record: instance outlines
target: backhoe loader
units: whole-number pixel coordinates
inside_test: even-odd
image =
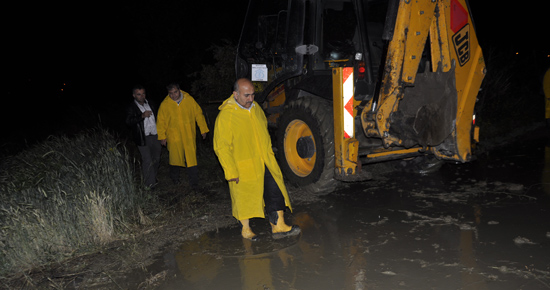
[[[237,77],[249,77],[256,86],[256,101],[262,105],[273,133],[276,154],[285,177],[291,184],[312,192],[325,193],[334,190],[339,183],[371,179],[375,164],[397,160],[425,160],[429,158],[439,161],[467,162],[472,159],[472,149],[479,140],[479,128],[475,123],[475,104],[486,70],[467,0],[250,0],[237,50],[236,65]]]

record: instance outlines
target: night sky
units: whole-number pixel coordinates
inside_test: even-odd
[[[179,82],[184,90],[190,90],[190,73],[200,70],[202,64],[212,62],[211,56],[206,50],[214,44],[221,45],[224,39],[237,43],[247,5],[247,0],[231,1],[122,1],[78,3],[74,2],[59,4],[41,1],[37,4],[16,4],[11,12],[17,21],[10,23],[3,20],[4,43],[7,48],[3,63],[8,75],[3,95],[10,112],[9,116],[4,114],[0,121],[8,125],[4,132],[8,143],[30,142],[67,130],[70,134],[99,120],[108,126],[124,119],[124,106],[132,100],[131,88],[138,83],[147,87],[149,97],[159,102],[167,95],[164,86],[170,82]]]
[[[8,75],[3,95],[8,105],[1,121],[6,128],[8,143],[37,139],[66,130],[77,131],[79,126],[85,126],[87,117],[93,118],[101,112],[102,123],[117,122],[123,114],[123,105],[131,100],[131,87],[139,82],[148,88],[148,97],[161,101],[166,94],[163,86],[169,82],[178,81],[184,90],[189,90],[191,81],[186,75],[200,69],[201,64],[213,61],[206,49],[214,44],[222,44],[222,38],[237,43],[248,0],[230,1],[154,1],[73,2],[58,4],[51,1],[47,2],[16,4],[9,10],[4,10],[4,15],[10,15],[9,20],[3,19],[3,46],[8,48],[2,64]],[[527,0],[524,6],[504,4],[489,7],[486,0],[471,0],[470,3],[479,38],[484,50],[507,50],[530,54],[549,54],[548,38],[550,25],[548,21],[547,9]],[[69,130],[59,124],[73,126]]]
[[[166,82],[173,81],[185,82],[180,74],[196,71],[200,64],[208,61],[204,51],[213,44],[221,44],[221,39],[225,38],[237,41],[246,7],[246,1],[224,1],[215,7],[208,1],[133,1],[112,3],[85,7],[80,4],[40,4],[29,7],[18,7],[19,21],[10,25],[8,32],[9,46],[8,51],[10,66],[14,71],[13,78],[17,81],[42,83],[39,85],[56,86],[65,83],[69,89],[77,89],[82,93],[93,91],[92,98],[103,96],[113,89],[123,93],[125,86],[132,85],[136,82],[147,82],[153,72],[157,75],[163,71],[172,72],[173,76],[166,75]],[[12,92],[17,95],[21,92],[16,88]],[[242,13],[236,10],[237,5],[241,6]]]

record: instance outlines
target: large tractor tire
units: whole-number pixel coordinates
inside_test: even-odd
[[[277,154],[280,166],[284,176],[290,184],[310,193],[314,193],[320,195],[330,193],[336,189],[338,182],[334,178],[334,138],[333,111],[331,103],[321,98],[313,96],[305,96],[292,101],[286,106],[283,115],[279,118],[277,133]]]

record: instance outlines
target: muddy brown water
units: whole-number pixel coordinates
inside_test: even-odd
[[[544,138],[492,150],[472,163],[444,165],[440,171],[423,176],[408,174],[361,183],[351,184],[312,203],[296,203],[294,213],[287,218],[302,227],[302,235],[275,241],[270,236],[270,228],[265,220],[252,220],[252,226],[260,236],[260,241],[254,243],[240,238],[238,226],[206,233],[196,239],[182,244],[178,251],[166,253],[149,269],[149,273],[161,273],[163,281],[157,289],[550,289],[550,146]]]

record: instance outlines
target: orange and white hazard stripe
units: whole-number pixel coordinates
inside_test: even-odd
[[[344,138],[348,139],[354,137],[354,128],[353,105],[354,84],[353,81],[354,78],[353,73],[353,67],[344,67],[343,70],[343,95],[342,93],[344,108],[343,106],[344,128]]]

